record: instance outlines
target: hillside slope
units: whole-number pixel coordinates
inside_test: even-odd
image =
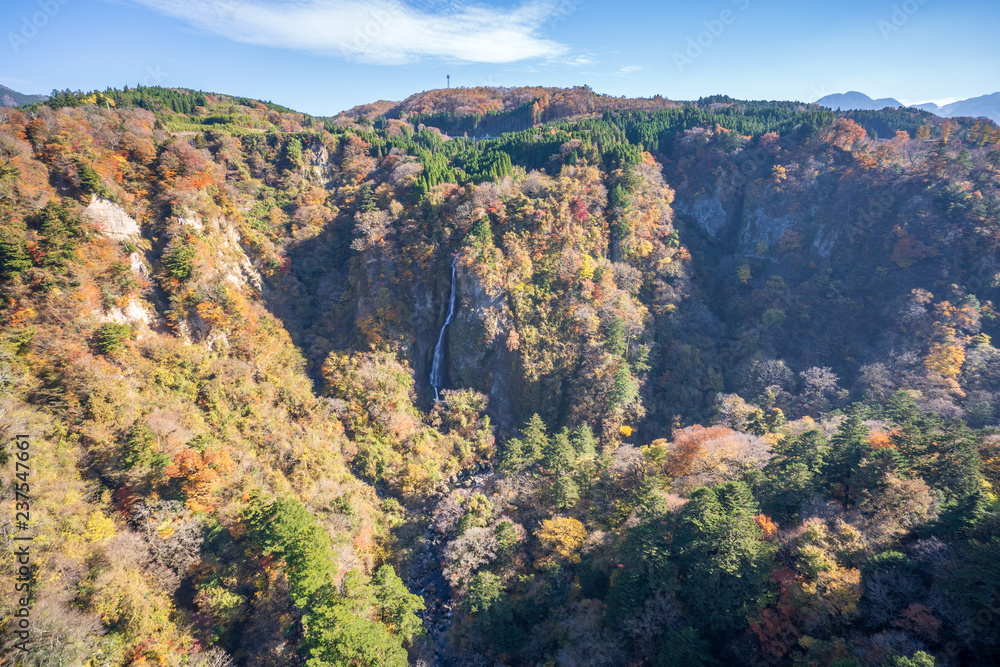
[[[46,95],[40,95],[24,94],[5,86],[0,85],[0,106],[5,107],[13,107],[26,104],[43,101],[46,99]]]

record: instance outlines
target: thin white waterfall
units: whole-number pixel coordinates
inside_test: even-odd
[[[444,382],[444,344],[446,329],[452,321],[455,309],[456,293],[455,279],[457,254],[451,264],[451,280],[448,315],[440,331],[438,340],[434,350],[429,383],[435,390],[435,401],[439,401],[439,390]]]

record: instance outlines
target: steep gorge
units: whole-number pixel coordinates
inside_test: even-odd
[[[116,92],[119,109],[94,104],[0,112],[0,274],[4,389],[2,416],[37,432],[39,460],[52,471],[37,488],[44,543],[42,618],[67,662],[97,655],[111,663],[231,656],[244,665],[292,664],[311,654],[324,664],[486,659],[498,663],[677,663],[676,646],[710,660],[771,656],[788,664],[828,650],[879,665],[885,651],[943,650],[941,637],[963,638],[983,599],[947,591],[949,567],[976,578],[995,519],[996,406],[1000,405],[1000,352],[995,348],[1000,154],[968,123],[949,130],[920,115],[939,140],[873,140],[852,120],[792,103],[621,101],[576,90],[552,95],[571,111],[489,142],[447,138],[398,117],[318,119],[224,96],[199,99],[231,123],[201,124],[203,116],[128,106],[134,94],[151,108],[181,91]],[[912,599],[884,604],[859,583],[911,576]],[[730,602],[705,609],[709,570]],[[833,616],[821,595],[836,588],[849,602]],[[710,570],[732,548],[733,573]],[[963,655],[996,649],[964,638]],[[728,542],[695,526],[724,526]],[[965,416],[976,429],[941,419]]]

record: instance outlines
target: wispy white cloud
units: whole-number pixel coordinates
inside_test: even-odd
[[[481,63],[503,63],[536,58],[555,58],[566,52],[565,46],[541,36],[541,27],[560,10],[558,3],[551,0],[529,1],[517,8],[503,10],[457,2],[425,4],[423,9],[395,0],[130,0],[135,3],[235,41],[298,50],[380,64],[396,64],[432,58]]]
[[[642,66],[636,65],[628,65],[620,68],[619,71],[622,73],[630,73],[642,70]]]

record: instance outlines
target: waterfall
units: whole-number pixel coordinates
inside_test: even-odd
[[[454,315],[456,295],[455,277],[456,271],[457,254],[451,264],[451,281],[448,313],[445,321],[440,331],[438,340],[434,350],[430,376],[429,381],[435,392],[435,401],[439,401],[439,390],[443,384],[444,380],[444,344],[446,329],[452,321]]]

